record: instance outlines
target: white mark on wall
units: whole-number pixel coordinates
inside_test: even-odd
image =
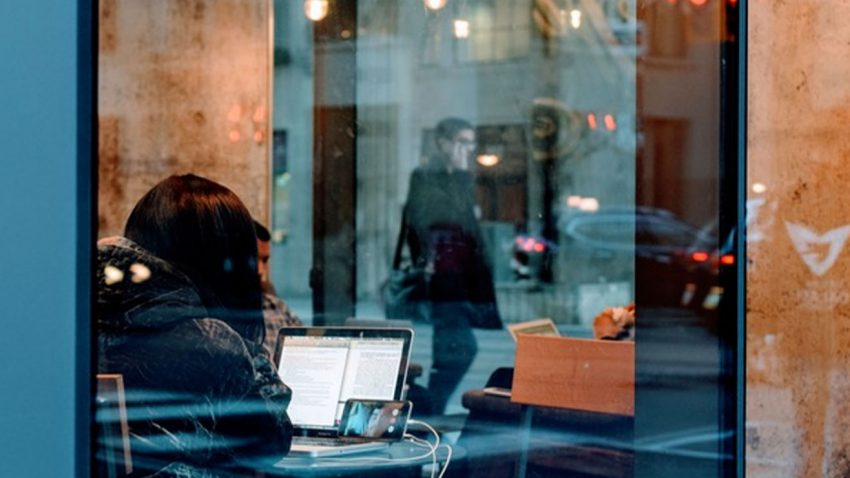
[[[850,225],[848,225],[833,229],[821,235],[802,225],[785,221],[786,228],[795,248],[806,265],[816,276],[822,276],[833,267],[847,240],[850,235]],[[825,255],[818,251],[818,246],[828,245],[828,250]]]

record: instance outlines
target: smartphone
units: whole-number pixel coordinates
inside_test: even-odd
[[[412,403],[408,401],[349,399],[345,404],[339,426],[339,437],[359,437],[377,440],[397,441],[403,438],[412,409]]]

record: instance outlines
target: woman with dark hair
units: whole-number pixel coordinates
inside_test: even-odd
[[[264,332],[255,234],[252,217],[237,196],[225,187],[196,175],[170,176],[150,190],[134,207],[125,229],[125,237],[98,242],[98,296],[96,320],[98,339],[98,372],[122,374],[129,408],[132,457],[137,468],[158,472],[157,476],[225,476],[238,466],[278,460],[289,451],[292,429],[286,410],[292,393],[280,380],[261,346]]]
[[[264,331],[262,312],[262,291],[257,270],[257,246],[253,219],[237,195],[220,184],[188,173],[182,176],[172,176],[162,181],[141,198],[132,211],[125,226],[124,236],[184,272],[199,290],[208,313],[226,323],[244,338],[255,343],[262,343]]]

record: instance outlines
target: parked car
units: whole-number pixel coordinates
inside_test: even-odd
[[[712,257],[717,256],[718,264],[722,257],[717,255],[717,248],[708,249],[712,237],[710,230],[701,230],[679,218],[667,210],[641,207],[635,208],[602,208],[596,212],[576,213],[562,217],[558,227],[565,237],[564,247],[572,250],[574,257],[589,257],[592,261],[609,259],[612,263],[629,261],[630,256],[634,258],[634,269],[636,294],[645,306],[704,308],[716,308],[719,291],[715,288],[717,280],[717,267],[713,267]]]

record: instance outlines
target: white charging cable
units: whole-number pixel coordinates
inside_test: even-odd
[[[408,423],[420,425],[426,428],[434,437],[434,443],[407,433],[404,434],[404,439],[414,444],[428,449],[428,452],[423,454],[409,457],[398,458],[364,457],[328,458],[322,461],[339,463],[356,461],[363,462],[391,462],[395,463],[419,461],[430,456],[432,461],[431,478],[442,478],[448,468],[452,455],[452,449],[450,445],[441,443],[439,433],[430,425],[425,422],[416,420],[409,420]],[[435,475],[438,467],[437,456],[437,451],[441,446],[446,448],[447,452],[446,460],[440,471],[439,475]]]
[[[450,463],[452,456],[452,449],[450,445],[440,443],[440,437],[438,432],[430,425],[424,421],[414,420],[410,420],[409,423],[423,426],[433,434],[435,438],[435,442],[432,444],[426,440],[423,440],[415,437],[411,437],[424,442],[431,446],[432,458],[432,465],[431,478],[434,478],[437,467],[437,459],[436,454],[441,445],[446,448],[447,452],[446,460],[437,478],[442,478],[446,472]]]

